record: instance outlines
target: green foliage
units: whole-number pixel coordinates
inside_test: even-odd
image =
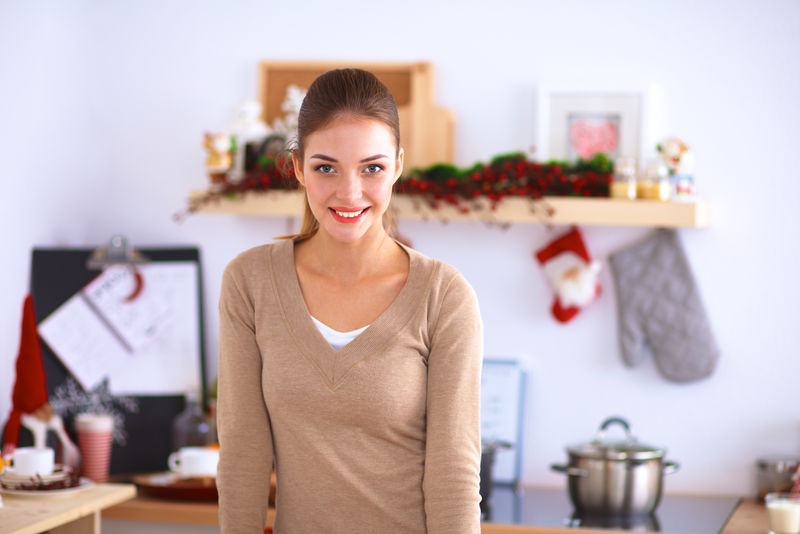
[[[414,168],[400,179],[418,178],[437,183],[453,178],[462,183],[468,182],[473,173],[483,173],[486,168],[495,170],[503,168],[509,163],[514,164],[528,161],[525,153],[517,151],[497,155],[491,158],[489,162],[477,162],[466,168],[459,168],[455,165],[444,163],[438,163],[426,168]],[[578,159],[574,161],[551,159],[542,164],[546,166],[560,168],[564,174],[583,174],[587,172],[593,172],[599,174],[612,174],[614,168],[612,160],[605,153],[598,153],[588,160]]]
[[[424,174],[429,181],[436,182],[442,182],[452,178],[458,179],[463,175],[463,171],[457,168],[455,165],[443,163],[435,164],[424,171]]]
[[[521,159],[526,159],[525,153],[517,151],[498,155],[494,156],[490,161],[489,165],[490,167],[501,166],[505,163],[511,161],[515,162]]]
[[[561,167],[565,173],[583,173],[591,171],[600,174],[606,174],[613,173],[614,166],[610,158],[605,154],[599,152],[587,161],[580,158],[573,162],[565,160],[549,160],[544,163],[547,165],[557,165]]]

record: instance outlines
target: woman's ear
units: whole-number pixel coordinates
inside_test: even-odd
[[[295,176],[300,184],[305,187],[303,174],[302,163],[298,161],[297,157],[295,152],[292,152],[292,160],[294,171]]]
[[[396,169],[395,173],[394,182],[396,182],[402,174],[403,170],[404,162],[404,150],[401,146],[398,151],[396,162]]]

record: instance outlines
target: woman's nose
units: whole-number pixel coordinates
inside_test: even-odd
[[[361,182],[356,172],[347,173],[340,179],[338,194],[344,200],[359,200],[362,196]]]

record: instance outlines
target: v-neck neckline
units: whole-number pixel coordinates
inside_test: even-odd
[[[313,363],[325,380],[329,388],[335,390],[356,366],[378,353],[391,341],[396,331],[404,326],[416,309],[415,302],[419,302],[419,293],[425,290],[431,279],[429,270],[424,269],[420,257],[415,251],[399,244],[409,256],[409,271],[404,285],[389,306],[361,333],[339,350],[333,348],[314,323],[302,293],[294,261],[294,242],[288,239],[272,246],[273,280],[287,326],[304,356]]]

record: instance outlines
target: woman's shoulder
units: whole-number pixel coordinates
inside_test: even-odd
[[[468,281],[460,271],[452,265],[444,261],[433,258],[423,253],[409,247],[405,247],[411,259],[411,265],[427,275],[429,291],[436,293],[441,293],[446,292],[450,289],[466,290],[471,292],[472,288]]]
[[[272,259],[274,256],[287,253],[287,247],[292,245],[290,240],[277,241],[277,242],[260,245],[253,247],[239,253],[229,262],[225,268],[225,275],[237,277],[242,276],[249,278],[262,276],[271,269]]]

